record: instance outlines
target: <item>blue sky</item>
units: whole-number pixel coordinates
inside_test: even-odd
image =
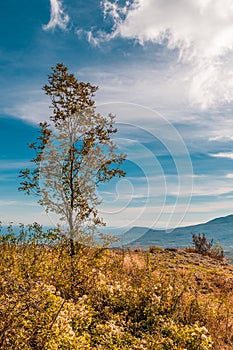
[[[233,1],[229,0],[223,4],[220,0],[197,1],[189,0],[141,0],[121,1],[47,0],[21,1],[11,0],[0,4],[0,62],[0,95],[0,218],[5,224],[11,221],[28,223],[38,221],[48,226],[53,218],[46,215],[35,199],[18,192],[18,171],[28,166],[33,154],[26,146],[36,138],[38,122],[49,118],[49,101],[41,89],[46,82],[51,67],[62,61],[82,81],[88,81],[100,87],[95,98],[99,111],[104,114],[111,112],[117,116],[119,132],[115,141],[121,150],[128,154],[128,162],[124,165],[128,174],[125,179],[98,190],[103,200],[100,211],[109,226],[124,228],[133,226],[164,227],[181,226],[206,221],[212,218],[233,213],[233,124],[232,117],[233,93]]]

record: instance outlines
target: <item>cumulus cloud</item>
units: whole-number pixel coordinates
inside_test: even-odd
[[[47,25],[43,25],[43,29],[46,30],[53,30],[57,27],[58,27],[63,30],[65,30],[67,29],[67,25],[69,21],[69,17],[68,15],[64,13],[64,11],[62,7],[62,2],[59,0],[50,0],[50,4],[51,8],[50,13],[50,20],[48,24]]]
[[[232,63],[233,47],[233,0],[225,0],[224,3],[220,0],[147,0],[133,0],[131,3],[127,1],[125,7],[120,7],[117,1],[103,0],[103,10],[105,16],[110,16],[114,22],[113,30],[111,34],[111,38],[118,36],[125,38],[137,40],[142,45],[149,42],[166,45],[168,49],[179,51],[179,60],[190,68],[188,78],[190,83],[189,96],[192,101],[199,104],[205,108],[221,103],[233,101],[233,67]]]

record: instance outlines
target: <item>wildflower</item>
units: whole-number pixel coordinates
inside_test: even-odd
[[[200,328],[206,333],[208,333],[208,329],[204,326]]]
[[[201,337],[202,340],[207,340],[209,338],[204,334],[202,334]]]

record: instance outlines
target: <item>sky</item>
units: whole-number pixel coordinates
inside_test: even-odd
[[[110,112],[116,115],[118,132],[114,140],[120,150],[128,155],[124,168],[128,175],[124,178],[97,189],[102,202],[100,212],[109,227],[124,229],[134,226],[143,226],[157,228],[170,228],[204,222],[216,217],[233,214],[233,122],[232,118],[233,96],[233,0],[166,0],[33,0],[9,0],[0,4],[0,94],[0,220],[4,223],[31,223],[36,221],[49,226],[56,219],[46,214],[33,197],[29,197],[18,191],[20,170],[30,166],[30,160],[34,155],[27,145],[38,137],[38,122],[48,120],[50,114],[48,98],[42,90],[53,65],[63,62],[79,80],[100,86],[95,97],[97,110],[106,116]]]

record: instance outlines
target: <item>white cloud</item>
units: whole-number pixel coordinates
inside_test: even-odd
[[[30,87],[27,83],[25,84],[20,84],[17,91],[15,91],[8,95],[8,100],[5,101],[5,105],[3,109],[0,109],[1,113],[25,120],[37,125],[40,121],[48,120],[51,112],[49,106],[49,100],[47,96],[43,93],[41,89],[39,90],[34,87],[34,82]],[[11,103],[13,99],[14,103]]]
[[[218,158],[224,158],[233,159],[233,152],[218,152],[220,153],[210,154],[209,154],[210,156]]]
[[[82,30],[84,29],[79,29],[75,31],[77,32],[76,33],[79,39],[83,38],[81,37],[86,37],[87,41],[92,45],[95,46],[99,46],[99,40],[100,42],[99,38],[95,38],[91,30],[90,31]]]
[[[59,0],[50,0],[51,9],[50,12],[50,20],[48,24],[47,25],[43,25],[43,29],[46,30],[53,30],[57,27],[58,27],[63,30],[65,30],[67,29],[67,25],[69,21],[69,17],[68,15],[64,13],[64,11],[62,7],[62,2]]]
[[[17,201],[13,200],[0,200],[0,206],[9,206],[17,204]],[[22,204],[21,202],[20,204]]]
[[[115,193],[108,192],[108,198],[113,200],[103,201],[100,212],[109,226],[128,227],[132,226],[163,227],[174,227],[207,221],[212,218],[231,213],[232,203],[233,198],[232,193],[232,182],[233,174],[229,173],[225,175],[186,175],[186,186],[180,191],[179,187],[179,180],[176,175],[160,176],[149,177],[145,183],[145,178],[137,178],[138,182],[133,191],[127,191],[123,188],[123,192],[118,194],[119,200],[115,201]],[[190,192],[190,184],[192,181],[193,176],[194,184],[192,194]],[[134,186],[134,178],[127,177],[127,181],[131,181]],[[191,202],[187,201],[187,197],[191,197]],[[148,185],[152,185],[150,189],[148,191]],[[175,197],[172,200],[171,196]],[[136,200],[136,194],[138,201]]]
[[[227,179],[233,179],[233,173],[228,173],[226,176]]]
[[[181,203],[176,207],[174,212],[174,205],[166,205],[161,211],[161,206],[150,206],[146,207],[129,208],[118,215],[105,215],[103,216],[107,223],[107,226],[121,228],[122,233],[132,226],[141,226],[161,229],[159,228],[166,229],[173,228],[206,222],[214,218],[232,214],[232,198],[223,198],[217,201],[209,200],[211,201],[195,202],[191,202],[188,212]],[[108,206],[105,211],[116,210],[116,207],[110,208]]]
[[[176,70],[166,64],[159,68],[153,67],[152,63],[144,65],[140,64],[140,68],[136,63],[129,66],[120,65],[115,67],[109,66],[101,66],[93,68],[84,68],[78,72],[79,78],[85,81],[89,80],[94,84],[99,86],[100,88],[96,96],[97,103],[100,104],[115,102],[122,102],[140,104],[148,108],[161,112],[170,110],[172,119],[177,121],[177,118],[182,118],[184,109],[187,108],[187,100],[184,95],[187,88],[185,78],[185,74],[180,67],[176,67]],[[178,109],[180,114],[175,114]],[[140,75],[138,73],[140,69]],[[190,120],[190,116],[187,120]],[[132,115],[134,121],[135,119]]]
[[[0,169],[3,170],[15,170],[23,168],[28,167],[32,164],[31,163],[26,161],[22,161],[0,160]],[[9,175],[8,176],[9,178]]]
[[[217,136],[209,137],[209,141],[214,141],[225,142],[229,142],[227,141],[231,142],[233,139],[233,135],[219,135]]]
[[[110,15],[114,20],[116,22],[121,20],[122,16],[126,15],[128,10],[130,7],[130,1],[126,1],[125,6],[121,7],[118,6],[117,2],[116,0],[113,4],[112,2],[108,0],[105,0],[102,2],[103,8],[104,17],[107,17],[107,15]]]
[[[233,101],[233,67],[232,63],[233,45],[233,0],[225,0],[224,3],[220,0],[166,0],[135,0],[131,6],[119,7],[117,1],[103,0],[104,15],[110,15],[114,21],[114,25],[112,34],[107,36],[113,38],[117,36],[130,39],[135,39],[143,45],[148,42],[166,45],[169,50],[178,49],[180,62],[189,67],[189,73],[186,77],[190,84],[189,93],[190,102],[197,103],[204,108],[222,103]]]
[[[7,201],[0,201],[1,213],[3,219],[1,224],[6,225],[13,221],[15,226],[19,223],[27,224],[31,224],[37,222],[43,225],[48,226],[52,226],[56,224],[55,220],[52,220],[49,215],[45,213],[44,208],[40,207],[38,203],[32,203],[28,204],[21,201]]]

